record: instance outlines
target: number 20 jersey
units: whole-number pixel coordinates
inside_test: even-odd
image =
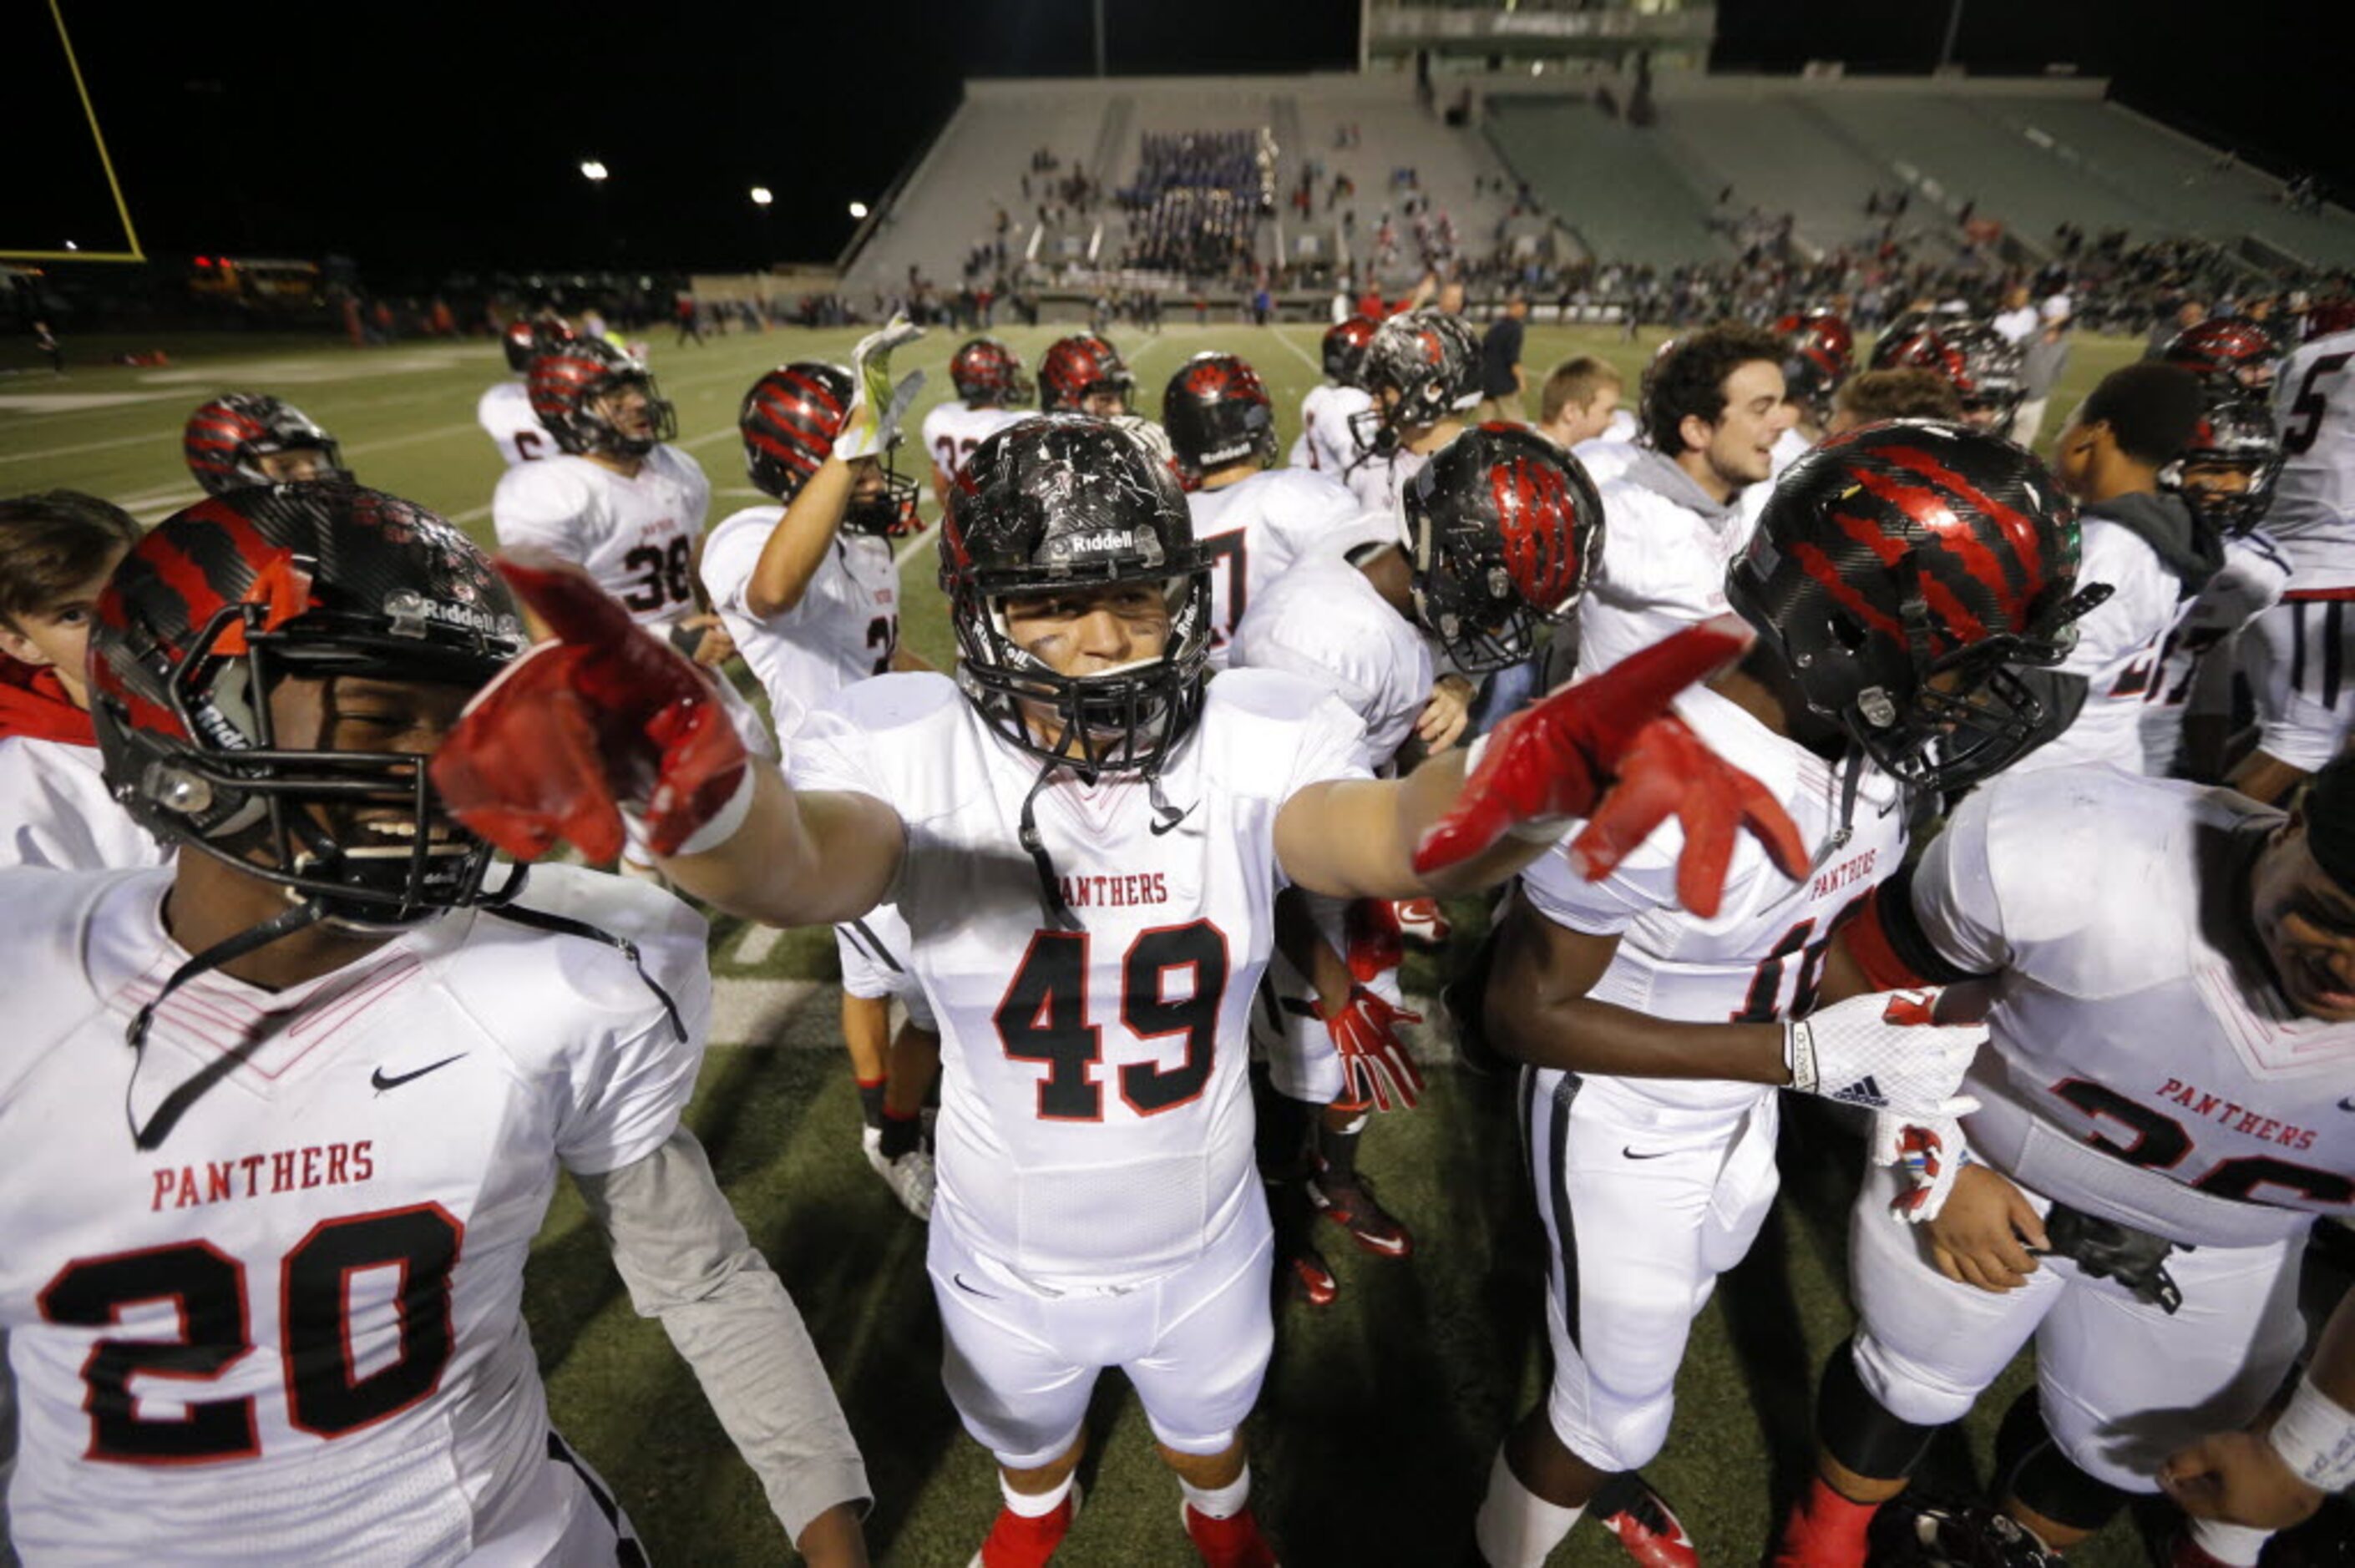
[[[1984,1107],[1964,1123],[1974,1150],[2030,1189],[2088,1212],[2194,1245],[2252,1245],[2279,1238],[2307,1223],[2295,1210],[2345,1214],[2355,1188],[2355,1027],[2289,1016],[2249,930],[2245,881],[2250,855],[2280,816],[2229,791],[2089,767],[2002,779],[1970,797],[1924,853],[1911,879],[1910,907],[1933,948],[1961,970],[1998,977],[1988,1018],[1993,1049],[1980,1052],[1964,1089]]]
[[[493,1548],[502,1561],[539,1562],[549,1520],[533,1502],[549,1452],[546,1403],[520,1308],[524,1268],[559,1166],[596,1173],[638,1161],[669,1137],[694,1084],[709,1006],[703,922],[669,895],[613,874],[553,866],[535,871],[521,903],[628,937],[682,1014],[685,1040],[625,958],[606,945],[469,911],[442,916],[320,980],[269,993],[214,971],[165,1001],[137,1056],[125,1044],[125,1024],[185,957],[158,916],[173,873],[0,873],[0,897],[16,921],[8,1028],[0,1033],[0,1308],[21,1408],[11,1532],[27,1562],[446,1563]],[[155,1149],[138,1150],[125,1118],[147,1125],[169,1095],[254,1035],[260,1047],[193,1102]]]
[[[1114,1289],[1166,1275],[1198,1257],[1260,1198],[1246,1075],[1248,1012],[1271,951],[1273,900],[1284,883],[1273,846],[1275,815],[1295,791],[1319,779],[1361,778],[1359,722],[1337,700],[1288,673],[1234,670],[1211,681],[1197,727],[1165,767],[1159,786],[1178,821],[1156,815],[1143,782],[1107,780],[1091,788],[1062,769],[1035,799],[1036,826],[1078,930],[1056,930],[1045,919],[1039,873],[1019,840],[1019,817],[1041,765],[1007,742],[943,675],[891,673],[847,690],[811,715],[794,744],[794,779],[800,789],[859,791],[892,805],[906,826],[901,876],[888,893],[911,929],[912,965],[943,1033],[934,1224],[951,1224],[974,1249],[1044,1289]]]
[[[512,467],[500,478],[492,501],[496,538],[501,549],[537,548],[580,566],[643,626],[664,627],[696,610],[694,551],[705,527],[710,495],[709,483],[696,460],[676,448],[659,444],[647,454],[637,475],[626,477],[579,455],[559,455]]]

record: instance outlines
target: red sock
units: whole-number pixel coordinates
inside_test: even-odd
[[[1821,1477],[1812,1478],[1802,1499],[1793,1508],[1774,1560],[1776,1568],[1862,1568],[1867,1560],[1867,1533],[1880,1504],[1856,1502],[1835,1491]]]

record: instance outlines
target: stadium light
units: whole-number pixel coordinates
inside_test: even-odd
[[[600,185],[609,177],[608,167],[597,159],[584,160],[580,165],[581,175],[593,184]]]
[[[868,217],[869,208],[864,202],[853,201],[848,204],[848,214],[855,220],[863,219]]]
[[[750,199],[758,207],[766,207],[771,205],[773,199],[773,192],[767,187],[756,185],[750,189]]]
[[[70,239],[67,239],[63,241],[63,248],[69,252],[78,251],[80,248],[77,242]]]

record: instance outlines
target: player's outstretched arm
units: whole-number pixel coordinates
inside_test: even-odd
[[[810,1563],[852,1568],[868,1562],[858,1521],[872,1494],[858,1447],[803,1321],[783,1286],[751,1242],[718,1185],[698,1141],[683,1126],[649,1156],[611,1172],[575,1176],[588,1205],[609,1238],[616,1265],[639,1315],[658,1319],[737,1448],[762,1482],[773,1513]]]
[[[2262,1416],[2246,1430],[2211,1436],[2169,1457],[2159,1471],[2160,1485],[2188,1514],[2256,1529],[2284,1530],[2309,1519],[2328,1495],[2355,1484],[2355,1291],[2341,1297],[2286,1404]]]
[[[551,630],[555,640],[534,647],[475,697],[434,757],[430,774],[442,800],[463,823],[519,860],[534,860],[566,840],[597,863],[613,859],[632,829],[683,886],[733,913],[784,927],[852,918],[871,909],[897,874],[905,835],[895,811],[872,797],[843,792],[794,792],[768,764],[748,757],[707,675],[666,644],[638,631],[624,610],[575,568],[501,558],[500,568]]]
[[[831,454],[823,461],[787,505],[764,545],[744,589],[744,608],[755,618],[764,620],[796,609],[832,546],[852,493],[855,477],[847,461]]]
[[[1752,640],[1747,628],[1729,617],[1680,631],[1596,677],[1559,690],[1514,715],[1471,751],[1439,755],[1400,781],[1326,781],[1301,789],[1286,802],[1274,824],[1277,853],[1290,879],[1314,891],[1342,896],[1401,897],[1471,892],[1500,882],[1550,849],[1577,819],[1585,821],[1569,849],[1587,876],[1600,878],[1671,817],[1684,829],[1678,887],[1684,905],[1704,916],[1714,914],[1738,832],[1754,833],[1786,875],[1803,875],[1807,856],[1791,819],[1762,785],[1711,753],[1668,709],[1678,693],[1739,657]]]

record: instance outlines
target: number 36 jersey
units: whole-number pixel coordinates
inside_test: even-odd
[[[710,495],[709,482],[696,460],[676,448],[659,444],[648,453],[637,475],[627,477],[575,454],[513,466],[500,479],[493,499],[493,519],[501,549],[538,548],[583,567],[602,589],[623,605],[642,626],[663,627],[696,610],[694,551],[705,527]]]
[[[796,786],[865,793],[894,807],[908,833],[900,877],[888,894],[911,930],[913,966],[943,1033],[935,1223],[952,1223],[974,1249],[1044,1289],[1113,1289],[1165,1275],[1196,1258],[1259,1202],[1246,1073],[1248,1010],[1271,951],[1273,896],[1284,884],[1273,845],[1276,812],[1298,789],[1324,779],[1362,778],[1359,721],[1336,699],[1289,673],[1233,670],[1211,681],[1198,726],[1164,768],[1159,790],[1177,819],[1156,812],[1143,782],[1106,780],[1091,788],[1061,769],[1034,800],[1037,831],[1076,930],[1057,929],[1045,918],[1039,870],[1021,843],[1019,819],[1041,765],[1007,742],[944,676],[890,674],[847,690],[813,714],[794,741]]]
[[[173,873],[0,873],[0,893],[19,933],[0,1053],[0,1312],[21,1406],[11,1531],[27,1561],[449,1563],[479,1550],[512,1562],[540,1562],[549,1519],[531,1502],[549,1452],[546,1404],[520,1308],[524,1266],[561,1166],[594,1174],[638,1161],[670,1136],[694,1084],[709,1007],[703,922],[669,895],[618,876],[554,866],[535,871],[522,903],[629,938],[680,1012],[685,1038],[626,959],[607,945],[469,911],[443,915],[328,976],[274,993],[210,972],[177,989],[159,1008],[141,1053],[125,1048],[125,1026],[185,958],[158,916]],[[133,1140],[177,1097],[185,1108],[150,1150]],[[250,1055],[192,1098],[186,1086],[242,1045]]]
[[[1966,800],[1914,868],[1908,906],[1932,948],[1962,971],[1997,976],[1988,1021],[1993,1046],[1977,1058],[1964,1089],[1983,1106],[1964,1123],[1974,1150],[2024,1185],[2054,1200],[2190,1245],[2255,1245],[2296,1232],[2307,1222],[2293,1210],[2345,1214],[2355,1190],[2355,1027],[2290,1016],[2250,933],[2245,880],[2250,860],[2280,815],[2229,791],[2088,767],[1999,779]]]
[[[1550,853],[1522,873],[1521,889],[1536,912],[1573,931],[1621,938],[1591,998],[1662,1019],[1694,1022],[1764,1022],[1803,1015],[1811,1008],[1832,938],[1874,885],[1898,870],[1905,851],[1904,814],[1895,781],[1868,764],[1859,778],[1847,840],[1796,883],[1773,864],[1750,835],[1738,836],[1717,916],[1704,920],[1682,907],[1676,895],[1676,863],[1684,838],[1675,821],[1665,823],[1606,878],[1587,883],[1561,853]],[[1834,765],[1770,730],[1724,697],[1698,686],[1677,698],[1676,711],[1713,752],[1753,777],[1784,805],[1810,849],[1829,844],[1840,828],[1845,763]],[[1617,1079],[1629,1095],[1672,1106],[1727,1109],[1753,1103],[1763,1091],[1749,1082]]]

